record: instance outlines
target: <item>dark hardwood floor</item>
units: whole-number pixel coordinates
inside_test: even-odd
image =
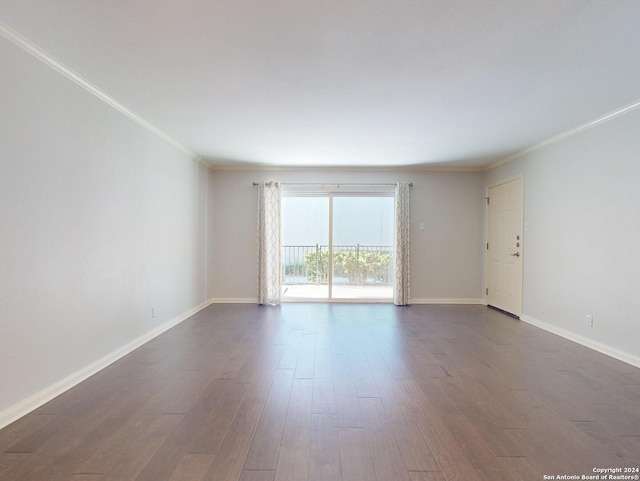
[[[1,480],[94,481],[118,480],[181,481],[461,481],[542,480],[545,475],[593,475],[594,468],[640,468],[640,370],[481,306],[413,306],[326,304],[286,304],[277,308],[248,305],[212,305],[19,421],[0,431],[0,476]]]

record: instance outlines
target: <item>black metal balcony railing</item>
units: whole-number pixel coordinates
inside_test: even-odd
[[[333,283],[348,285],[392,285],[392,269],[393,255],[392,246],[366,246],[357,244],[348,246],[333,246]],[[329,268],[329,249],[327,245],[317,245],[302,246],[282,246],[282,256],[283,284],[327,284]]]

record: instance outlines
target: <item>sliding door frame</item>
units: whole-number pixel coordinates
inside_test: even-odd
[[[333,244],[334,246],[333,237],[333,193],[328,193],[329,205],[329,216],[328,237],[329,235],[328,244],[328,294],[327,301],[332,302],[333,300]]]
[[[395,197],[394,192],[377,192],[373,191],[357,192],[341,192],[327,191],[325,192],[282,192],[282,197],[307,197],[328,198],[329,203],[328,210],[328,273],[327,284],[328,290],[326,298],[285,298],[283,295],[282,302],[317,302],[340,303],[393,303],[393,292],[389,298],[333,298],[333,264],[334,238],[333,234],[334,228],[334,201],[334,197]]]

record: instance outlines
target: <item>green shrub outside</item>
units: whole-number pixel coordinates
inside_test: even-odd
[[[346,277],[349,283],[364,282],[377,282],[388,281],[390,267],[392,259],[392,252],[386,251],[360,249],[357,254],[355,250],[334,250],[334,276],[339,277]],[[311,282],[325,282],[328,278],[329,254],[327,250],[308,250],[304,256],[304,261],[307,279]],[[356,266],[356,254],[359,257],[359,262]]]

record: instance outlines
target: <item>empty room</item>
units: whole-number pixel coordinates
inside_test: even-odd
[[[350,1],[0,0],[0,481],[437,481],[640,480],[640,91],[640,2],[636,0],[354,0]]]

